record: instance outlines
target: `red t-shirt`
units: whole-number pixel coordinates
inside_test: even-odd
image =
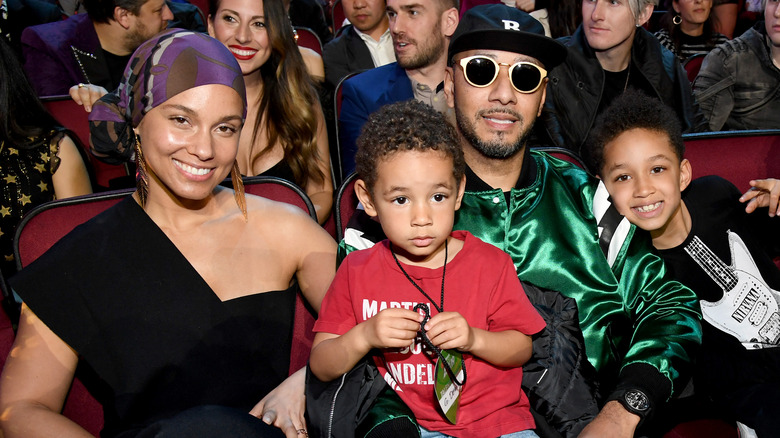
[[[527,398],[521,388],[522,367],[501,368],[468,354],[464,354],[467,374],[467,381],[462,391],[457,424],[451,425],[442,414],[434,395],[434,360],[422,351],[419,337],[412,349],[386,349],[377,365],[385,378],[414,413],[420,425],[427,429],[459,437],[479,437],[498,436],[535,427]],[[471,327],[492,331],[516,330],[528,335],[541,331],[546,325],[525,295],[509,256],[494,246],[487,244],[465,231],[454,231],[451,236],[465,242],[462,250],[446,264],[444,311],[456,311],[465,317]],[[324,299],[314,331],[341,335],[385,308],[392,307],[411,309],[419,302],[427,303],[433,317],[438,311],[408,280],[398,267],[391,254],[387,240],[371,248],[351,253],[342,263]],[[429,296],[436,300],[440,299],[442,270],[403,265],[404,269]]]

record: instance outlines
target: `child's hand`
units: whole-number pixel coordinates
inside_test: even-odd
[[[379,312],[374,316],[364,322],[365,326],[365,338],[372,348],[401,348],[410,346],[413,342],[416,336],[423,318],[419,313],[409,310],[397,308],[389,308]]]
[[[467,352],[471,350],[473,346],[475,337],[473,329],[469,325],[465,318],[457,312],[442,312],[432,317],[428,322],[425,327],[427,335],[433,344],[442,349],[457,349],[461,351]]]
[[[780,214],[780,180],[771,178],[766,179],[754,180],[750,181],[751,188],[740,197],[740,202],[747,203],[745,211],[751,214],[756,208],[769,206],[769,216],[773,217]]]

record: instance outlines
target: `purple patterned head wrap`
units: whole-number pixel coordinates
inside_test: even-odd
[[[117,163],[132,159],[135,143],[135,136],[132,128],[137,127],[146,113],[183,91],[203,85],[218,84],[229,86],[238,92],[243,102],[243,113],[246,118],[246,106],[245,87],[241,70],[232,53],[220,42],[204,34],[180,29],[172,29],[159,34],[138,47],[129,61],[118,89],[104,96],[96,102],[90,115],[90,141],[93,153],[104,161]]]

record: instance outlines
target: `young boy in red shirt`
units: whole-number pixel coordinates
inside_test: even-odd
[[[415,414],[422,436],[491,437],[536,437],[528,400],[521,388],[522,366],[532,355],[532,336],[546,326],[524,293],[509,255],[464,231],[452,231],[455,213],[460,205],[465,186],[465,163],[455,130],[438,112],[414,100],[390,105],[373,114],[363,129],[355,162],[361,179],[356,182],[356,192],[368,215],[377,217],[388,239],[369,249],[353,252],[345,258],[322,304],[310,361],[310,371],[322,381],[332,381],[353,368],[372,348],[382,351],[375,363],[388,383]],[[442,361],[439,350],[462,354],[465,371],[440,371],[438,378],[453,381],[439,403],[434,393],[436,363]],[[458,392],[460,398],[455,422],[446,418],[444,412]]]

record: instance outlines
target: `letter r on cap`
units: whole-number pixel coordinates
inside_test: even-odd
[[[519,23],[514,21],[508,20],[502,20],[503,24],[504,22],[505,28],[506,30],[510,30],[519,31]]]

